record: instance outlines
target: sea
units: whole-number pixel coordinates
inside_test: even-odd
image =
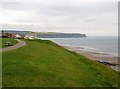
[[[77,47],[81,49],[82,47],[83,49],[84,50],[94,52],[103,53],[112,54],[110,55],[118,56],[118,37],[116,36],[88,36],[85,38],[42,38],[40,39],[46,40],[50,40],[60,45],[67,46]]]

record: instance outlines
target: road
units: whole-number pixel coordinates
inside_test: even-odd
[[[26,42],[25,42],[21,40],[16,39],[18,42],[16,45],[7,47],[5,48],[0,48],[0,52],[4,52],[14,50],[21,47],[26,46]]]

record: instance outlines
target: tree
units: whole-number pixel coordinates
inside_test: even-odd
[[[2,34],[0,35],[4,36],[4,34],[5,34],[3,30],[2,29]]]

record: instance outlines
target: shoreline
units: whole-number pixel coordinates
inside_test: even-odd
[[[118,67],[119,67],[119,65],[118,58],[120,58],[111,54],[100,52],[93,52],[95,51],[91,52],[93,51],[84,50],[84,48],[80,47],[73,46],[61,45],[59,45],[66,49],[77,53],[82,55],[94,61],[98,62],[107,66],[108,67],[112,68],[113,70],[120,71]]]

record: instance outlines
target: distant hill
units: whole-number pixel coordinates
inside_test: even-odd
[[[36,32],[38,38],[75,38],[86,37],[86,34],[72,33],[64,33],[50,32]],[[32,31],[20,31],[8,30],[4,30],[4,32],[16,34],[18,34],[22,36],[26,36],[25,35],[30,33]]]
[[[20,31],[8,30],[4,30],[4,32],[9,33],[16,34],[20,34],[18,35],[24,36],[30,32],[31,31]]]
[[[49,32],[47,33],[38,33],[37,36],[41,38],[75,38],[86,37],[86,34],[72,33],[59,33]]]

